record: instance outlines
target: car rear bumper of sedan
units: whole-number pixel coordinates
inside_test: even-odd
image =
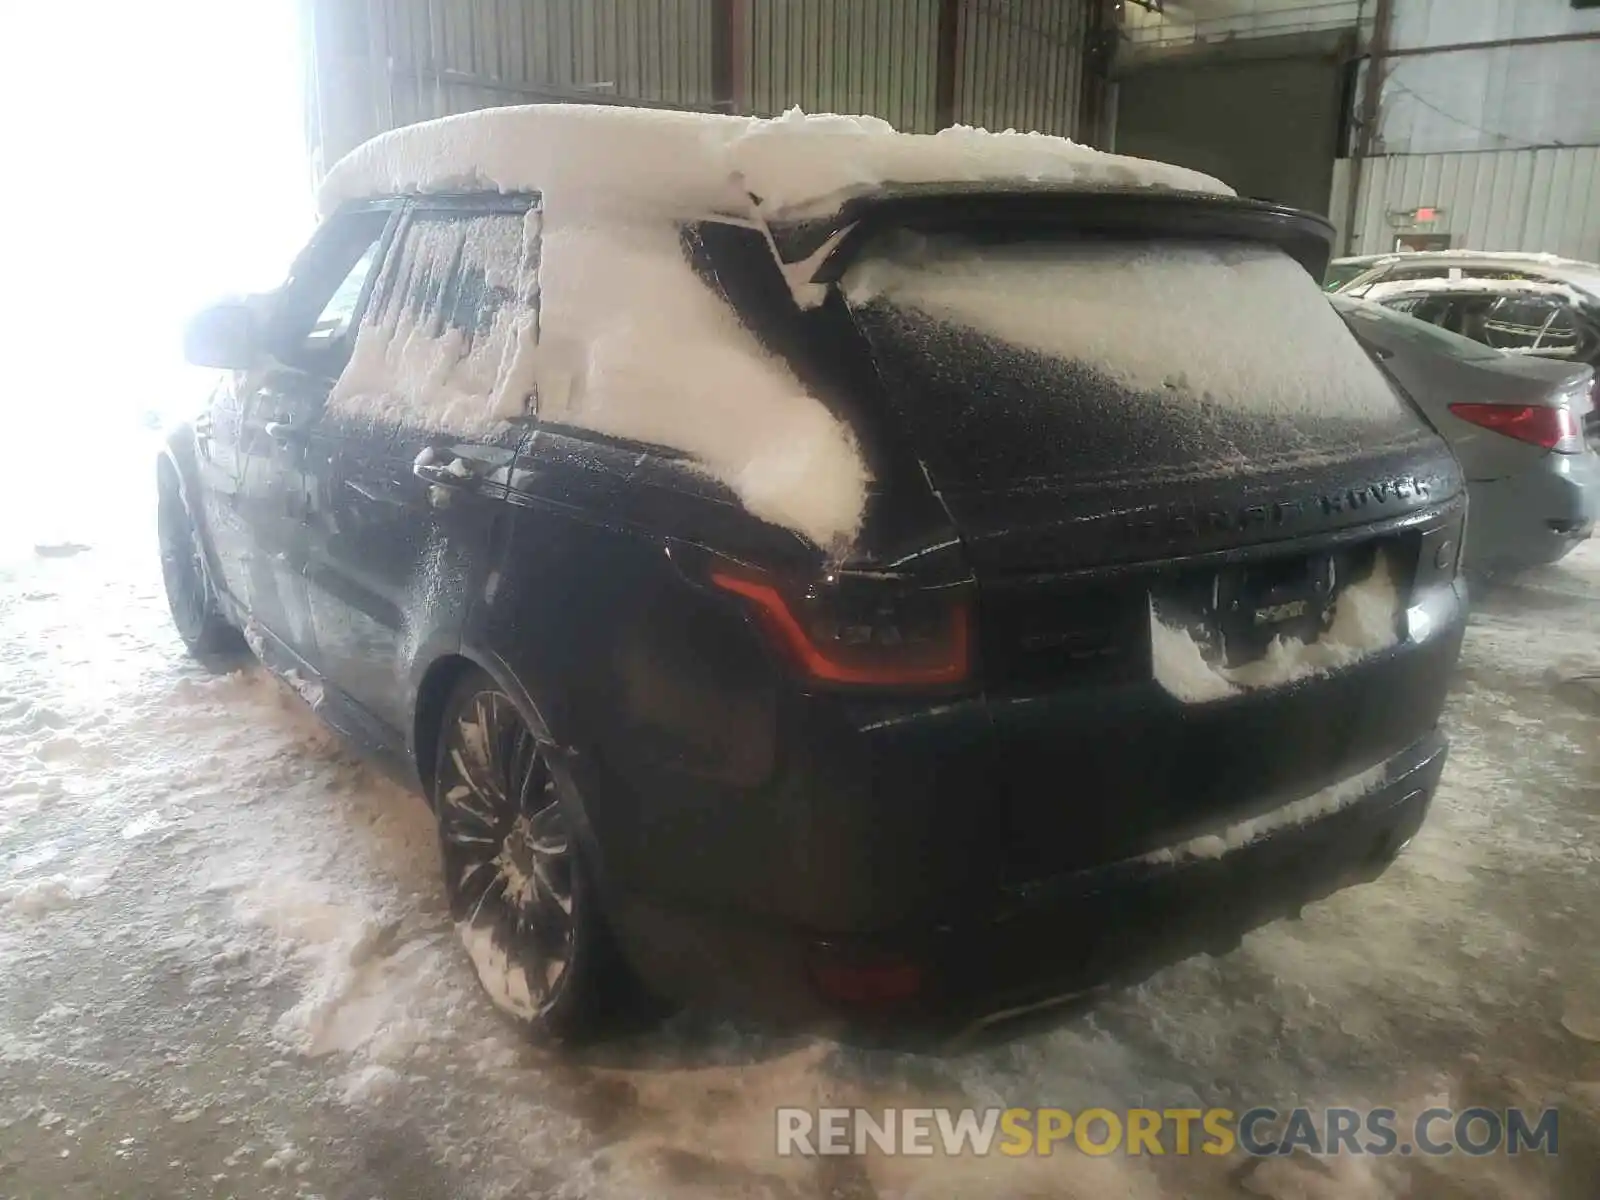
[[[1197,952],[1227,952],[1252,928],[1299,913],[1303,906],[1381,874],[1422,825],[1448,753],[1443,736],[1435,731],[1365,775],[1371,789],[1303,820],[1267,821],[1212,844],[1189,843],[1161,852],[998,890],[987,904],[951,922],[868,937],[815,936],[801,930],[638,902],[622,904],[614,916],[626,953],[649,986],[672,999],[791,1020],[917,1037],[993,1024],[1110,983],[1130,983]]]
[[[1466,561],[1474,570],[1514,570],[1557,562],[1591,535],[1600,516],[1600,455],[1588,450],[1577,454],[1549,454],[1537,469],[1503,479],[1471,483]]]

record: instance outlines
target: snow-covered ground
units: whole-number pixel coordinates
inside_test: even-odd
[[[214,677],[183,657],[164,610],[145,494],[102,486],[66,509],[43,502],[0,534],[0,1195],[35,1197],[790,1197],[1336,1198],[1441,1197],[1592,1198],[1600,1164],[1600,694],[1571,676],[1600,670],[1600,545],[1483,597],[1449,709],[1454,755],[1429,826],[1384,880],[1314,907],[1302,922],[1266,928],[1225,960],[1192,959],[1038,1033],[941,1057],[878,1054],[689,1020],[583,1056],[555,1056],[520,1042],[478,993],[443,910],[430,819],[421,802],[351,759],[290,693],[255,669]],[[1125,1106],[1384,1103],[1416,1109],[1437,1103],[1563,1106],[1560,1157],[1275,1161],[1251,1165],[1208,1158],[776,1159],[773,1107],[822,1103]]]

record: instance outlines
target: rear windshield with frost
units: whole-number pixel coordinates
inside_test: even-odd
[[[901,233],[871,244],[845,275],[845,291],[889,389],[931,470],[948,481],[988,486],[1039,476],[1134,476],[1247,470],[1361,454],[1420,436],[1414,420],[1304,268],[1278,249],[1253,243],[1063,239]]]

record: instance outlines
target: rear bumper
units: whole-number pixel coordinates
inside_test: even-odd
[[[987,1022],[1110,982],[1130,982],[1197,952],[1230,950],[1243,934],[1352,884],[1376,878],[1421,826],[1447,756],[1444,738],[1436,731],[1388,760],[1377,787],[1325,816],[1275,829],[1216,857],[1138,858],[997,890],[954,920],[867,936],[818,936],[805,930],[634,901],[619,904],[613,916],[625,950],[650,987],[673,999],[729,1007],[778,1019],[938,1031]],[[826,995],[818,983],[819,963],[878,964],[914,971],[920,982],[914,994],[892,1005],[857,1006]]]
[[[1217,857],[1180,859],[1166,864],[1139,860],[1044,881],[1011,893],[1006,910],[953,945],[941,970],[949,1009],[985,1021],[1105,982],[1130,982],[1197,952],[1224,953],[1235,947],[1243,934],[1347,887],[1377,878],[1421,827],[1448,755],[1443,736],[1436,733],[1390,761],[1383,783],[1361,798],[1320,819],[1284,827]],[[980,980],[981,986],[963,988],[961,980]]]
[[[1513,570],[1556,562],[1591,535],[1600,514],[1600,456],[1592,451],[1576,454],[1549,454],[1539,468],[1505,479],[1471,484],[1466,561],[1472,569]]]

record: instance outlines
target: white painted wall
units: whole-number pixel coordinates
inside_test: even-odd
[[[1336,162],[1331,212],[1340,236],[1336,244],[1340,253],[1367,254],[1393,251],[1397,233],[1404,231],[1450,233],[1455,248],[1543,252],[1600,262],[1600,147],[1582,148],[1372,157],[1363,164],[1354,243],[1347,248],[1344,233],[1349,191],[1349,160]],[[1410,226],[1401,215],[1425,206],[1440,208],[1440,218],[1428,226]]]
[[[1600,40],[1531,45],[1394,58],[1389,61],[1379,131],[1381,150],[1393,154],[1429,154],[1475,150],[1508,150],[1540,146],[1600,145]],[[1391,41],[1395,50],[1600,31],[1600,10],[1574,10],[1568,0],[1397,0]]]

